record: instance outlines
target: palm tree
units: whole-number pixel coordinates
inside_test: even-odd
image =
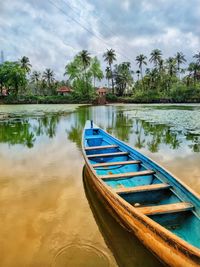
[[[33,71],[32,75],[31,76],[31,82],[35,84],[36,84],[36,92],[38,89],[38,85],[40,80],[41,74],[41,73],[37,71]]]
[[[108,82],[108,88],[109,86],[109,81],[112,77],[112,73],[111,72],[110,67],[106,67],[105,71],[106,73],[106,78]]]
[[[176,56],[175,54],[175,58],[177,65],[177,70],[179,74],[179,80],[180,78],[180,65],[186,62],[185,55],[181,52],[177,52]]]
[[[114,50],[112,49],[107,50],[109,49],[106,50],[108,51],[103,54],[104,60],[105,61],[107,62],[110,68],[111,74],[112,78],[111,76],[112,84],[112,93],[114,93],[114,85],[113,78],[112,65],[115,60],[116,62],[116,55]]]
[[[137,70],[136,72],[138,79],[139,82],[140,71],[141,70]]]
[[[177,71],[176,64],[176,59],[172,57],[169,57],[166,61],[167,66],[168,70],[170,76],[173,76],[176,72]]]
[[[88,92],[87,76],[87,72],[86,74],[87,67],[89,67],[91,62],[91,57],[88,51],[87,50],[83,50],[79,53],[79,57],[83,65],[84,70],[85,82],[85,86]]]
[[[192,57],[195,58],[198,65],[199,64],[200,66],[200,52],[199,52]]]
[[[50,69],[46,69],[43,74],[43,77],[46,82],[47,82],[49,88],[51,85],[55,80],[55,76],[54,71]]]
[[[94,57],[92,60],[91,66],[90,70],[93,77],[94,85],[94,89],[95,87],[95,82],[97,78],[100,81],[103,77],[103,71],[102,73],[100,62],[97,57]]]
[[[151,56],[149,60],[151,64],[153,62],[156,68],[157,68],[158,65],[160,60],[161,60],[162,53],[161,50],[157,49],[155,49],[151,52],[150,56]]]
[[[148,58],[142,54],[140,54],[140,55],[136,57],[136,61],[139,66],[141,74],[141,78],[143,79],[143,72],[142,67],[143,63],[145,65],[147,65],[147,62],[145,60]]]
[[[32,82],[37,84],[38,83],[40,79],[41,73],[37,71],[33,71],[32,75],[31,76],[31,82]]]
[[[28,57],[24,56],[19,60],[19,63],[22,69],[24,69],[28,74],[30,72],[32,65],[31,66],[30,61]]]
[[[87,67],[89,66],[91,61],[91,57],[88,51],[86,50],[82,50],[79,54],[79,56],[81,60],[85,71],[86,71]]]
[[[200,65],[197,63],[192,62],[189,64],[188,71],[190,72],[189,76],[193,76],[194,82],[195,85],[196,83],[197,78],[198,74],[198,71],[200,71]]]

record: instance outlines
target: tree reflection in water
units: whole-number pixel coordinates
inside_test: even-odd
[[[14,119],[3,121],[0,122],[0,143],[6,143],[10,145],[14,145],[18,144],[23,145],[29,148],[33,147],[37,137],[44,135],[48,137],[48,138],[52,138],[56,135],[56,131],[57,123],[58,125],[60,119],[60,115],[58,114],[54,114],[52,115],[48,115],[35,118],[23,118]]]
[[[68,118],[69,126],[67,130],[66,129],[68,139],[75,143],[80,150],[81,146],[81,136],[86,120],[91,119],[102,128],[106,130],[115,137],[121,140],[129,143],[133,146],[139,149],[146,149],[153,153],[158,153],[162,145],[164,145],[170,149],[174,150],[178,150],[182,144],[189,147],[194,152],[200,152],[200,135],[197,133],[190,132],[186,130],[182,131],[173,129],[170,125],[158,124],[129,116],[124,110],[113,106],[103,107],[84,106],[79,108],[74,112],[69,114],[52,113],[48,113],[41,116],[26,118],[24,113],[22,117],[18,116],[0,122],[0,143],[6,143],[10,145],[20,144],[32,149],[38,137],[43,136],[50,138],[54,138],[57,133],[57,126],[62,118],[64,119]]]

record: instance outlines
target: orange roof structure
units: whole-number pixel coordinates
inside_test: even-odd
[[[107,89],[102,87],[103,88],[98,88],[97,91],[98,94],[102,93],[105,94],[109,91]]]
[[[67,93],[72,92],[72,89],[69,87],[65,86],[61,86],[61,87],[57,89],[57,92],[62,93]]]

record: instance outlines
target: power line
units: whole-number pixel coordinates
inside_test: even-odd
[[[47,1],[62,13],[76,23],[89,33],[99,40],[105,44],[105,45],[110,47],[110,45],[104,41],[104,39],[95,34],[95,33],[86,27],[86,26],[79,22],[79,21],[68,14],[61,8],[55,4],[55,3],[50,0]],[[129,61],[133,61],[131,60],[127,57],[127,56],[123,54],[118,51],[116,51],[116,53],[129,60]],[[69,8],[73,9],[69,4],[64,1],[62,2],[65,2],[68,6]]]

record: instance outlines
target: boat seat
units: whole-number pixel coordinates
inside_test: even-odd
[[[142,176],[151,175],[155,174],[155,172],[151,170],[146,170],[137,172],[122,173],[114,174],[104,175],[100,176],[101,179],[106,180],[118,179],[131,178],[137,176]]]
[[[117,189],[114,189],[115,193],[120,194],[136,193],[140,192],[144,192],[158,190],[164,190],[170,188],[170,185],[165,183],[160,183],[162,184],[153,184],[141,186],[129,187],[125,187]]]
[[[127,155],[130,153],[126,152],[116,152],[114,153],[109,153],[99,154],[87,155],[88,158],[92,158],[101,157],[101,158],[106,157],[121,156]]]
[[[155,215],[160,214],[173,213],[186,211],[191,210],[193,209],[193,205],[191,203],[185,202],[179,202],[181,203],[169,204],[161,205],[151,206],[137,207],[137,211],[138,210],[142,213],[146,215]]]
[[[85,137],[86,140],[90,139],[101,138],[102,140],[103,136],[101,135],[89,135]]]
[[[87,151],[92,150],[107,149],[112,148],[116,148],[119,146],[117,145],[106,145],[104,146],[91,146],[85,147],[86,152]]]
[[[138,160],[133,160],[131,161],[125,161],[117,162],[101,163],[91,165],[95,168],[98,167],[107,167],[111,166],[124,165],[136,164],[140,164],[142,162]]]

